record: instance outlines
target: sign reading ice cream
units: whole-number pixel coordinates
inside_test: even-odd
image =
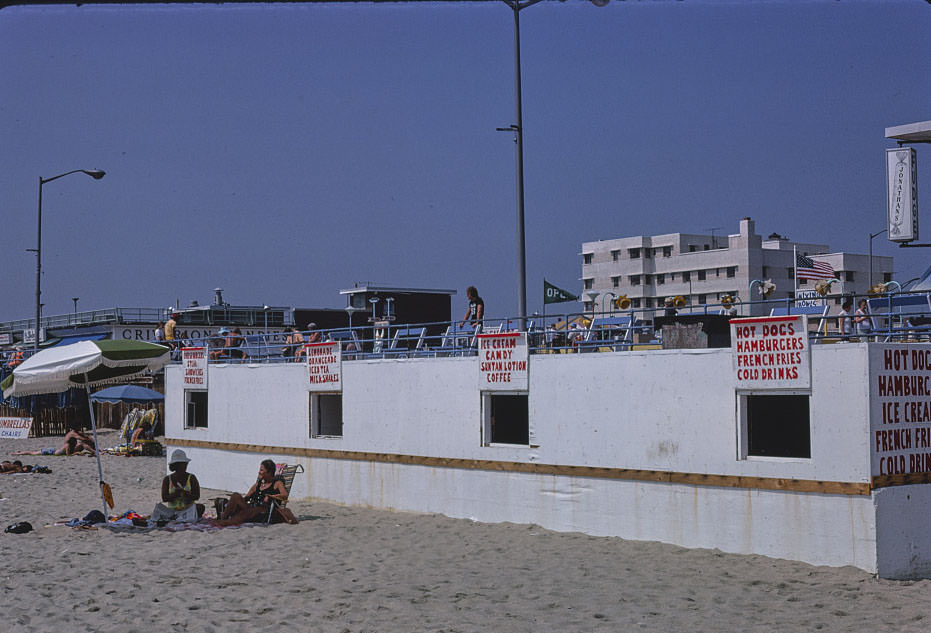
[[[740,390],[762,390],[809,389],[811,384],[810,359],[810,349],[808,340],[807,319],[805,315],[730,319],[732,352],[736,388]]]
[[[308,369],[310,391],[341,391],[341,353],[340,342],[333,342],[311,343],[303,345]]]
[[[870,375],[874,377],[870,388],[872,476],[923,473],[931,473],[931,346],[913,344],[870,346]]]
[[[207,349],[204,347],[192,347],[188,348],[182,348],[182,364],[184,369],[183,382],[184,387],[188,389],[207,389]]]
[[[528,361],[529,353],[526,333],[505,333],[501,334],[478,334],[479,388],[484,391],[526,391],[529,387]]]

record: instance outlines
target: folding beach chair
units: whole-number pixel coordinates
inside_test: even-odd
[[[300,464],[294,465],[282,465],[276,474],[282,481],[289,496],[296,473],[300,472],[303,473],[305,468]],[[281,502],[270,498],[269,511],[265,524],[269,525],[276,509],[285,507],[287,504],[287,500]]]

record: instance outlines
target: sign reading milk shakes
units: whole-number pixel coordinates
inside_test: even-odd
[[[189,348],[182,348],[182,364],[184,369],[183,382],[184,388],[189,389],[208,389],[207,378],[208,374],[207,365],[207,351],[206,347],[191,347]]]
[[[479,387],[483,391],[527,391],[529,387],[528,367],[529,349],[526,333],[503,333],[499,334],[478,334]]]
[[[311,343],[303,345],[307,364],[309,379],[309,387],[311,391],[341,391],[341,351],[340,342],[331,342]]]
[[[811,384],[810,355],[807,319],[805,315],[730,319],[731,341],[736,390],[764,390],[809,389]]]

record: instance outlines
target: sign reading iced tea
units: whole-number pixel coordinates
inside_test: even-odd
[[[504,333],[500,334],[478,334],[479,388],[483,391],[526,391],[529,387],[528,361],[529,351],[526,333]]]
[[[207,389],[207,351],[206,347],[192,347],[188,348],[182,348],[182,364],[184,372],[183,379],[184,388],[189,389]]]
[[[873,476],[920,473],[931,473],[931,346],[922,344],[870,345],[870,437]]]
[[[311,343],[303,345],[309,374],[309,385],[311,391],[341,391],[341,350],[339,341],[331,342]]]
[[[802,315],[730,319],[732,352],[736,388],[742,390],[792,389],[809,389],[811,384],[810,369],[810,350],[807,332],[807,316]]]
[[[0,439],[24,439],[28,438],[33,418],[29,417],[0,417]]]

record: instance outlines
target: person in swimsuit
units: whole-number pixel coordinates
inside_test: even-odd
[[[79,429],[76,425],[72,425],[70,429],[63,439],[63,444],[59,449],[49,448],[36,450],[14,451],[10,455],[64,455],[68,456],[83,452],[88,453],[92,456],[95,455],[96,446],[92,438]]]
[[[275,476],[276,466],[272,460],[266,459],[261,462],[257,480],[245,495],[237,493],[232,494],[217,523],[224,526],[236,525],[255,520],[263,520],[268,516],[270,499],[281,501],[287,500],[288,493],[281,478]],[[292,513],[286,508],[277,508],[274,516],[289,523],[298,523]]]
[[[196,476],[187,472],[187,466],[190,461],[183,450],[177,449],[172,452],[168,467],[171,473],[163,479],[161,491],[162,503],[157,504],[152,514],[153,520],[175,520],[188,522],[195,521],[203,514],[205,508],[203,504],[196,503],[200,496],[200,487]]]

